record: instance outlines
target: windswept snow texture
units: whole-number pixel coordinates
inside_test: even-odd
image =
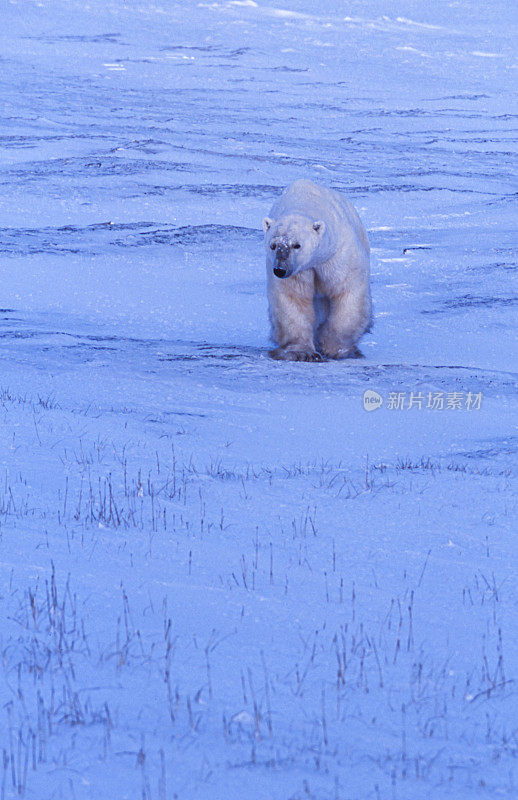
[[[0,342],[0,797],[33,800],[431,800],[518,797],[518,615],[515,475],[516,355],[512,324],[516,292],[513,252],[516,134],[516,13],[508,0],[442,2],[309,0],[13,1],[1,4]],[[361,345],[365,358],[338,363],[282,364],[269,360],[261,220],[286,183],[302,176],[343,191],[357,207],[372,239],[375,327]],[[362,402],[367,389],[381,397],[382,406],[367,413]]]

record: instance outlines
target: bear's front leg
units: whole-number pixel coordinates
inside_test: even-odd
[[[314,330],[315,316],[313,304],[313,287],[299,281],[296,276],[282,281],[278,279],[269,288],[269,311],[272,328],[272,337],[279,346],[269,352],[271,357],[277,360],[300,361],[322,361],[321,355],[316,351],[314,343]]]
[[[280,346],[274,349],[269,351],[269,356],[275,360],[297,361],[314,362],[319,362],[323,360],[322,357],[315,349],[303,348],[293,345],[283,347]]]
[[[362,356],[356,345],[363,333],[369,329],[371,322],[371,306],[370,295],[369,291],[357,293],[346,291],[329,298],[330,305],[328,318],[319,329],[318,334],[319,348],[323,355],[329,358],[338,359],[349,357],[357,357]]]

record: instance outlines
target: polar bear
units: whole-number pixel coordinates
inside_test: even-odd
[[[272,329],[272,338],[278,346],[269,353],[275,359],[298,361],[318,361],[325,357],[335,359],[360,355],[355,345],[372,324],[370,284],[370,249],[366,232],[355,209],[345,198],[335,191],[321,187],[308,180],[297,180],[288,186],[271,208],[270,215],[263,220],[265,239],[269,312]]]

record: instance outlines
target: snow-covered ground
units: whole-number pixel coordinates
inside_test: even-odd
[[[512,312],[516,289],[512,249],[515,137],[512,88],[516,81],[515,14],[507,0],[436,2],[265,0],[130,2],[12,1],[2,6],[1,46],[0,337],[0,797],[33,800],[297,800],[463,800],[518,796],[516,518],[513,460],[516,414]],[[363,344],[364,360],[316,364],[275,363],[269,360],[261,220],[284,185],[303,176],[344,191],[357,207],[372,239],[375,327]],[[382,407],[366,413],[362,398],[368,389],[382,396]]]

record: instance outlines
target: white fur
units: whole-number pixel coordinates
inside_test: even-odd
[[[370,249],[366,232],[353,206],[339,193],[319,186],[308,180],[298,180],[287,187],[273,206],[268,217],[263,220],[265,238],[268,300],[273,341],[279,346],[270,353],[274,358],[292,360],[318,360],[322,357],[339,358],[357,354],[356,344],[372,323],[370,287]],[[286,278],[275,277],[274,266],[286,268]],[[276,253],[289,254],[280,262],[276,261]]]

